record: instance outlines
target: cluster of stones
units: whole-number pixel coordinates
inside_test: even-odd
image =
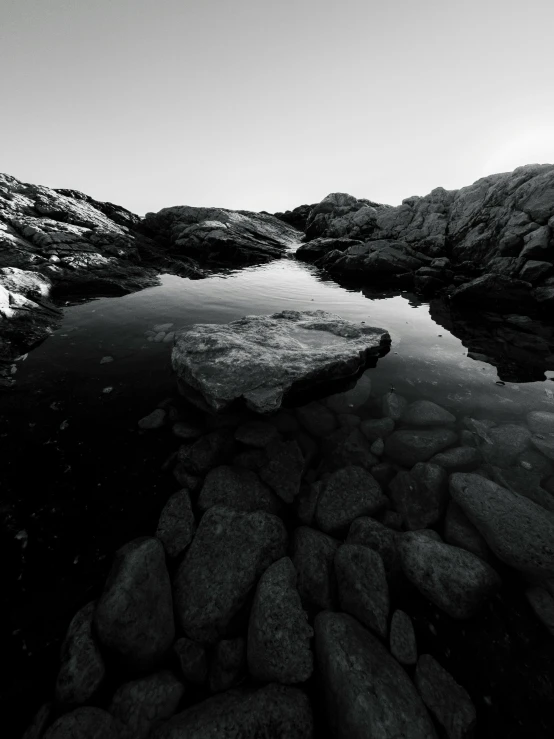
[[[397,606],[398,593],[409,587],[453,620],[471,619],[496,594],[503,570],[516,571],[525,584],[525,596],[542,624],[554,634],[554,413],[531,411],[523,424],[499,424],[475,417],[459,419],[429,400],[408,401],[394,392],[375,398],[366,372],[353,389],[298,408],[267,415],[203,415],[187,404],[169,399],[138,423],[142,433],[170,433],[179,446],[165,465],[180,486],[161,511],[155,535],[133,540],[119,550],[99,599],[84,606],[71,622],[62,651],[54,711],[42,708],[26,737],[56,739],[69,736],[174,739],[197,737],[313,737],[429,737],[470,738],[476,726],[476,709],[467,692],[432,654],[420,653],[411,615]]]

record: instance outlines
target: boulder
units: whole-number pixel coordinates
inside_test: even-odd
[[[500,468],[491,466],[490,469],[492,480],[503,487],[521,495],[536,503],[552,513],[554,513],[554,495],[546,490],[541,484],[542,474],[519,467],[509,468]]]
[[[403,611],[399,609],[393,612],[390,628],[390,650],[393,657],[401,664],[408,666],[415,665],[417,661],[417,643],[411,618]]]
[[[196,526],[194,516],[192,511],[189,491],[185,488],[172,495],[167,502],[160,515],[156,532],[156,536],[162,543],[166,552],[169,557],[176,557],[183,552],[192,540]]]
[[[365,419],[360,424],[360,429],[371,443],[381,438],[385,438],[393,432],[395,425],[394,420],[390,417],[385,417],[380,419]]]
[[[527,414],[527,424],[530,430],[534,434],[550,434],[554,433],[554,412],[538,411],[532,411]]]
[[[475,526],[471,522],[457,503],[450,499],[447,509],[444,524],[444,538],[445,542],[453,546],[464,549],[487,561],[490,554],[486,541]]]
[[[554,461],[554,434],[550,434],[546,435],[540,434],[542,435],[531,436],[531,442],[535,448],[545,456],[549,460]]]
[[[197,641],[214,642],[225,633],[230,621],[242,607],[260,575],[273,562],[285,555],[287,544],[287,535],[281,520],[274,515],[260,511],[250,512],[239,511],[220,506],[214,506],[205,513],[200,522],[195,537],[177,571],[174,580],[174,594],[176,611],[186,635]]]
[[[431,464],[438,465],[448,472],[471,472],[478,468],[482,462],[482,456],[478,449],[471,446],[461,446],[448,449],[433,456],[430,461]]]
[[[436,734],[431,720],[414,686],[404,670],[379,641],[357,621],[347,614],[327,612],[317,614],[314,625],[316,656],[324,691],[324,703],[332,732],[337,739],[364,739],[375,736],[384,739],[436,739]]]
[[[334,605],[337,588],[334,569],[334,558],[340,542],[336,539],[306,526],[301,526],[295,530],[293,542],[293,563],[297,572],[297,586],[303,605],[315,610],[331,609]]]
[[[451,429],[441,428],[426,428],[422,429],[404,429],[395,431],[385,439],[385,452],[393,461],[406,467],[412,467],[419,462],[426,462],[439,452],[455,443],[458,437],[457,433]]]
[[[266,446],[267,463],[262,466],[259,471],[260,477],[271,489],[278,496],[286,503],[291,503],[300,491],[300,484],[305,462],[304,457],[298,443],[294,440],[285,441],[275,440]]]
[[[117,652],[133,665],[144,668],[154,665],[163,657],[173,642],[175,633],[171,585],[165,562],[165,553],[161,542],[157,538],[141,537],[126,544],[116,552],[114,561],[94,613],[94,626],[101,643]]]
[[[369,356],[376,356],[390,345],[390,336],[386,331],[346,321],[338,316],[321,311],[284,311],[270,316],[248,316],[228,324],[198,324],[177,332],[172,357],[173,367],[178,377],[180,389],[201,405],[217,412],[239,399],[243,400],[249,408],[260,413],[268,413],[279,408],[285,395],[292,389],[349,377],[365,366]]]
[[[197,501],[198,510],[203,513],[215,505],[221,505],[238,510],[247,511],[262,510],[268,512],[274,512],[278,509],[279,503],[276,497],[268,487],[262,483],[258,475],[253,471],[239,467],[232,467],[225,464],[209,471],[205,479]]]
[[[83,706],[63,715],[53,723],[44,735],[44,739],[118,739],[119,736],[114,718],[105,710],[90,706]]]
[[[408,405],[403,412],[400,420],[407,425],[421,427],[444,426],[455,422],[455,416],[437,404],[429,400],[421,399],[413,402]]]
[[[508,467],[512,466],[516,457],[523,452],[530,446],[531,434],[527,427],[515,424],[503,424],[489,429],[487,433],[491,442],[486,441],[479,447],[484,460],[490,464],[502,467]]]
[[[313,657],[310,648],[310,641],[313,636],[313,631],[307,620],[296,585],[297,581],[297,572],[292,562],[287,556],[269,567],[262,576],[258,584],[251,611],[248,632],[247,658],[249,672],[255,678],[263,682],[278,682],[286,684],[293,684],[303,682],[311,676],[313,669]]]

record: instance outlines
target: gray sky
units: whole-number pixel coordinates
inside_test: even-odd
[[[528,162],[554,162],[554,2],[550,0],[334,0],[0,0],[0,170],[32,183],[79,189],[99,199],[113,201],[139,213],[181,203],[274,211],[318,201],[330,192],[341,191],[395,205],[412,194],[425,194],[435,187],[458,188],[490,173],[509,170]]]

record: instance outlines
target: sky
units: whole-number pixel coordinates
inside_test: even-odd
[[[423,195],[438,186],[457,189],[491,173],[509,171],[525,163],[554,163],[554,3],[550,0],[380,0],[64,0],[0,0],[0,170],[27,182],[80,190],[98,199],[115,202],[139,214],[175,205],[213,206],[273,212],[320,200],[332,191],[396,205],[410,195]]]

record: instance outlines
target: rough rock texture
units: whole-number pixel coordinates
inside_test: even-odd
[[[420,591],[436,605],[454,618],[463,619],[472,617],[500,585],[500,579],[494,570],[479,558],[466,550],[436,541],[420,532],[408,532],[399,538],[398,544],[403,571],[407,577]]]
[[[156,536],[162,543],[166,552],[169,557],[176,557],[189,545],[193,537],[196,525],[191,506],[190,493],[186,488],[172,495],[167,502],[160,515],[156,532]]]
[[[147,667],[154,664],[167,652],[173,641],[175,632],[170,578],[166,570],[164,548],[157,538],[141,537],[130,542],[118,550],[94,614],[94,625],[99,638],[103,644],[119,653],[131,663],[140,667]]]
[[[333,608],[336,597],[336,581],[333,562],[336,552],[340,544],[338,540],[306,526],[302,526],[295,530],[293,542],[293,562],[298,574],[297,585],[303,604],[307,607],[318,610],[329,609]]]
[[[232,639],[223,639],[217,642],[213,650],[209,667],[208,684],[211,692],[222,692],[238,684],[241,680],[246,670],[246,640],[242,637],[237,637]]]
[[[186,635],[195,640],[212,642],[224,634],[229,622],[242,606],[258,578],[267,567],[286,553],[287,535],[281,520],[274,515],[259,511],[249,513],[215,505],[205,513],[200,522],[194,539],[176,573],[174,583],[174,594],[176,610]]]
[[[411,618],[405,612],[397,609],[393,614],[390,627],[390,650],[392,655],[403,665],[414,665],[417,661],[417,643]]]
[[[444,538],[445,542],[452,545],[466,550],[486,561],[489,557],[489,550],[485,540],[478,530],[471,522],[460,507],[455,501],[451,500],[448,505],[444,522]]]
[[[437,404],[429,400],[421,399],[413,402],[408,405],[404,411],[400,420],[404,423],[413,426],[425,427],[432,426],[443,426],[455,422],[455,416]]]
[[[239,467],[234,467],[223,465],[210,470],[207,475],[197,500],[198,509],[203,513],[214,505],[221,505],[239,510],[247,511],[264,510],[268,512],[275,512],[278,506],[278,502],[275,496],[267,486],[263,484],[258,475],[253,471]]]
[[[44,739],[118,739],[119,736],[114,718],[106,711],[96,707],[85,706],[76,709],[70,713],[65,714],[55,721],[53,725],[44,733]]]
[[[490,548],[499,559],[518,570],[528,574],[549,577],[554,576],[554,515],[530,500],[522,496],[478,475],[469,473],[454,473],[450,479],[450,491],[452,497],[483,536]]]
[[[364,739],[375,736],[384,739],[434,739],[436,735],[433,725],[415,688],[404,670],[389,653],[380,641],[350,616],[340,613],[322,612],[317,615],[315,621],[315,641],[317,662],[321,673],[327,713],[333,733],[339,739]]]
[[[360,545],[368,547],[379,553],[383,562],[386,574],[390,577],[396,575],[400,568],[400,563],[397,545],[397,533],[390,528],[370,517],[360,517],[353,521],[349,529],[346,540],[346,544]]]
[[[243,399],[248,407],[257,412],[267,413],[278,409],[286,393],[293,388],[308,387],[353,375],[366,364],[370,356],[376,356],[390,345],[390,336],[386,331],[361,324],[355,324],[325,311],[284,311],[270,316],[248,316],[228,324],[196,324],[177,333],[172,358],[173,367],[177,374],[181,391],[193,401],[213,411],[222,410],[238,399]]]
[[[208,699],[180,713],[152,734],[152,739],[263,739],[313,739],[313,718],[309,698],[299,689],[275,684],[271,684],[257,690],[234,690]]]
[[[313,631],[302,608],[300,597],[296,588],[297,576],[296,570],[290,558],[285,557],[269,567],[262,576],[258,584],[250,616],[248,631],[247,659],[250,674],[263,682],[276,682],[291,684],[303,682],[311,676],[313,669],[313,656],[309,646]]]

